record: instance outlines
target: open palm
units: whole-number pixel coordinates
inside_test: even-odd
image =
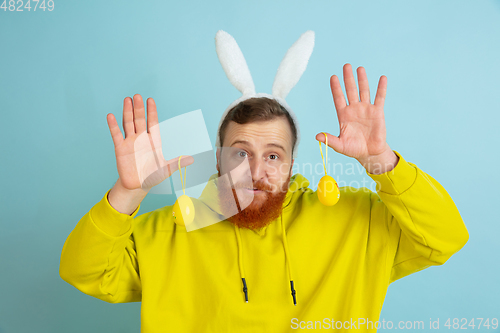
[[[127,189],[132,190],[140,188],[147,191],[167,178],[178,169],[178,157],[167,161],[163,157],[161,138],[159,128],[156,104],[152,98],[147,99],[147,121],[146,121],[144,104],[141,95],[135,94],[133,100],[132,106],[132,99],[128,97],[124,100],[123,113],[123,126],[125,134],[125,139],[112,112],[107,115],[107,120],[115,148],[116,161],[119,177],[122,185]],[[191,156],[186,155],[181,158],[181,167],[192,164],[194,160]]]
[[[380,78],[374,104],[371,104],[369,86],[365,70],[362,66],[357,69],[359,89],[359,94],[350,64],[346,64],[343,69],[345,88],[348,101],[347,105],[338,77],[334,75],[330,78],[330,83],[340,128],[340,133],[338,137],[327,133],[328,137],[328,146],[340,153],[358,160],[366,160],[374,156],[378,156],[390,149],[386,141],[386,132],[383,108],[386,94],[387,83],[387,79],[384,75]],[[317,141],[325,142],[324,134],[321,133],[316,136]]]

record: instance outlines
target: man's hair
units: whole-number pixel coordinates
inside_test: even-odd
[[[292,149],[291,156],[293,156],[293,152],[297,138],[297,130],[292,118],[286,109],[277,102],[276,100],[265,97],[253,97],[255,98],[246,99],[235,106],[228,112],[221,125],[219,131],[219,141],[221,146],[223,145],[226,129],[230,121],[233,121],[239,124],[246,124],[251,122],[266,121],[275,119],[280,117],[284,117],[288,120],[292,134]]]

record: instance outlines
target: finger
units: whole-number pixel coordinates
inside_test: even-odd
[[[338,111],[342,109],[346,106],[346,102],[338,77],[334,74],[330,79],[330,84],[336,110]]]
[[[132,100],[129,96],[124,99],[123,112],[123,126],[125,134],[125,137],[135,134],[135,127],[133,119],[133,107]]]
[[[380,79],[379,82],[375,99],[374,104],[375,105],[383,108],[385,101],[386,94],[387,88],[387,77],[383,75]]]
[[[348,100],[349,104],[351,104],[355,102],[359,102],[359,99],[356,85],[352,70],[352,68],[350,64],[345,64],[343,68],[344,81],[346,93]]]
[[[168,176],[172,175],[174,172],[178,170],[179,158],[180,157],[177,157],[163,163],[165,164],[164,168],[166,168]],[[194,163],[194,159],[192,156],[188,155],[182,155],[181,160],[181,168],[185,167]]]
[[[155,150],[157,149],[161,149],[161,137],[158,120],[156,105],[152,98],[147,98],[147,123],[148,131],[151,135],[152,142]]]
[[[121,131],[113,114],[109,113],[108,115],[107,113],[107,119],[108,127],[109,127],[113,142],[115,146],[115,147],[120,145],[124,139]]]
[[[146,127],[145,110],[143,100],[140,94],[135,94],[133,98],[134,100],[134,121],[135,125],[136,133],[139,134],[145,131],[146,131]]]
[[[357,72],[359,89],[360,97],[360,101],[363,102],[370,103],[370,96],[369,85],[365,69],[362,67],[358,67]]]
[[[148,98],[147,101],[147,124],[148,132],[153,126],[158,125],[158,119],[157,110],[155,102],[152,98]]]
[[[342,153],[343,149],[343,144],[339,138],[338,137],[325,132],[328,138],[328,146],[335,150],[337,152]],[[319,142],[325,143],[325,136],[322,131],[321,133],[316,134],[316,140],[321,141]]]

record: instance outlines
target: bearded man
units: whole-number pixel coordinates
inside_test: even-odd
[[[147,99],[147,123],[141,95],[125,99],[123,113],[124,138],[113,115],[108,113],[108,123],[114,143],[119,179],[78,223],[65,242],[61,255],[60,272],[61,278],[86,294],[110,303],[141,302],[141,332],[285,332],[300,328],[375,331],[388,287],[394,281],[433,265],[442,265],[468,241],[468,232],[451,197],[437,181],[387,145],[383,110],[387,79],[381,76],[374,103],[371,103],[366,74],[362,67],[358,68],[359,96],[350,64],[345,64],[344,74],[347,102],[344,96],[337,76],[333,75],[330,83],[339,121],[340,136],[327,133],[328,145],[337,152],[356,159],[377,184],[377,193],[365,188],[340,187],[340,200],[333,207],[322,204],[304,176],[292,173],[298,138],[298,124],[282,100],[260,96],[245,99],[230,107],[222,118],[218,131],[217,168],[198,199],[192,199],[196,214],[193,222],[207,225],[188,232],[187,227],[176,222],[171,205],[137,216],[140,205],[150,188],[167,178],[177,169],[196,162],[191,156],[165,161],[162,156],[156,105],[152,98]],[[159,176],[145,188],[141,171],[159,164]],[[138,168],[137,156],[148,156],[147,144],[141,145],[141,154],[137,154],[138,143],[145,136],[155,158],[145,158],[145,168]],[[326,142],[324,133],[317,133],[315,140]]]

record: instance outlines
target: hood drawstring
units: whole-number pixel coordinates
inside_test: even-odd
[[[243,286],[243,291],[245,295],[245,300],[247,304],[248,302],[248,296],[247,287],[245,279],[244,266],[243,267],[242,249],[242,245],[240,232],[239,227],[235,226],[234,224],[238,247],[238,258],[240,274],[242,280]]]
[[[290,281],[291,293],[295,307],[297,305],[296,302],[296,292],[294,288],[294,285],[292,271],[291,262],[286,235],[282,214],[280,216],[281,220],[282,230],[282,238],[285,251],[285,254],[286,264],[288,267],[288,277]]]
[[[282,228],[282,240],[285,253],[285,260],[287,268],[287,272],[290,282],[291,294],[293,298],[294,305],[297,306],[296,299],[296,291],[294,288],[294,284],[293,279],[291,262],[286,235],[282,214],[281,213],[280,217]],[[243,286],[243,291],[245,295],[245,300],[248,304],[248,289],[246,284],[244,268],[242,250],[242,243],[241,239],[240,228],[234,225],[238,246],[238,258],[240,274],[242,280]]]

